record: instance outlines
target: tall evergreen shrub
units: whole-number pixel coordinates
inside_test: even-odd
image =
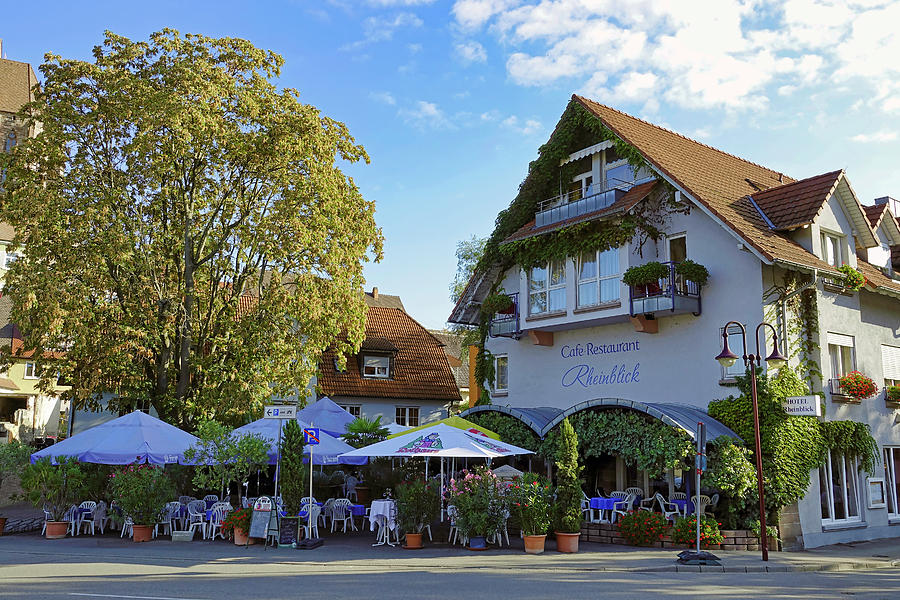
[[[557,481],[557,498],[555,508],[556,531],[563,533],[580,533],[582,518],[581,504],[582,494],[580,476],[582,468],[578,462],[578,439],[574,429],[566,417],[562,422],[559,429],[559,442],[556,457]]]

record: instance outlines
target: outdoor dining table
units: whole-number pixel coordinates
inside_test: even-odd
[[[670,501],[677,506],[682,515],[686,516],[694,512],[694,505],[691,500],[683,499],[674,499]]]
[[[599,497],[592,497],[590,500],[590,509],[600,511],[600,521],[604,521],[603,515],[603,511],[612,511],[615,507],[615,503],[620,501],[619,499],[610,497],[611,498]],[[605,521],[611,521],[608,517]]]
[[[396,512],[394,500],[373,500],[371,504],[369,520],[370,520],[370,531],[374,531],[378,515],[384,515],[387,520],[388,526],[392,531],[397,526],[394,517]]]

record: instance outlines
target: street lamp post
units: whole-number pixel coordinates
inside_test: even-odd
[[[715,359],[726,368],[733,366],[739,357],[730,350],[728,343],[728,328],[732,325],[738,326],[741,332],[744,351],[742,358],[745,364],[750,370],[755,443],[756,466],[758,485],[760,529],[760,538],[763,561],[768,561],[768,544],[763,479],[760,426],[757,390],[756,367],[761,366],[762,356],[760,351],[759,336],[760,329],[764,327],[771,329],[773,338],[773,352],[763,360],[774,368],[781,368],[788,360],[779,352],[777,331],[771,324],[764,322],[759,324],[755,331],[755,340],[756,354],[747,354],[746,331],[744,325],[736,321],[729,321],[723,329],[723,349]]]

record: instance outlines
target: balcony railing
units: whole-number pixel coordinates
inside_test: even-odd
[[[504,311],[496,313],[491,321],[489,333],[491,337],[508,337],[518,339],[521,335],[521,331],[519,325],[519,305],[517,293],[507,294],[513,302],[512,306]]]
[[[581,190],[568,192],[547,200],[540,202],[535,216],[535,227],[540,227],[560,222],[599,210],[607,208],[621,198],[635,183],[612,179],[602,184],[592,184],[583,195]]]
[[[702,310],[701,293],[701,286],[676,273],[677,262],[664,262],[669,271],[667,276],[659,279],[656,283],[652,283],[641,285],[629,286],[630,315],[651,314],[665,311],[675,314],[692,313],[696,316],[700,315]]]

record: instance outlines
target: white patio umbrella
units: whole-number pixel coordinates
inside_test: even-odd
[[[469,433],[464,430],[439,423],[432,426],[417,430],[342,454],[340,458],[361,457],[438,457],[483,458],[487,459],[532,453],[532,451],[483,436]],[[441,483],[442,517],[443,511],[444,463],[441,459]]]

